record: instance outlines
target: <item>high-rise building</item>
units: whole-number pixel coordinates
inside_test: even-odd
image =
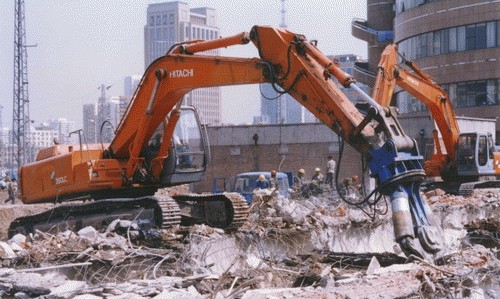
[[[352,28],[353,35],[368,42],[368,68],[357,66],[355,70],[355,77],[359,80],[366,74],[364,82],[374,81],[374,72],[380,58],[380,53],[387,43],[394,41],[399,47],[399,51],[405,58],[414,62],[436,81],[448,94],[456,115],[496,119],[496,141],[500,140],[500,122],[498,121],[500,113],[500,61],[499,57],[500,45],[500,18],[498,1],[474,0],[467,1],[463,0],[367,0],[367,8],[368,17],[366,21],[354,20]],[[429,113],[424,105],[406,92],[397,92],[394,103],[399,107],[401,123],[411,119],[428,119]],[[375,53],[376,48],[379,54],[370,56],[371,52]],[[394,35],[389,39],[382,38],[391,36],[393,29]]]
[[[79,142],[77,135],[71,135],[69,134],[75,130],[75,121],[70,121],[64,118],[60,118],[56,119],[52,119],[48,121],[47,126],[50,129],[57,131],[58,135],[58,139],[61,144],[75,144]]]
[[[210,40],[219,38],[218,16],[216,10],[208,7],[194,8],[190,8],[187,3],[175,1],[152,4],[149,5],[147,11],[147,23],[144,29],[145,45],[145,65],[146,67],[156,59],[166,54],[169,49],[176,43],[199,39]],[[186,95],[183,104],[191,105],[199,109],[204,119],[205,123],[216,125],[221,123],[221,95],[219,87],[209,87],[195,90]],[[215,55],[219,55],[219,50],[210,50],[206,54]]]
[[[130,99],[133,95],[135,92],[135,91],[140,83],[141,77],[140,75],[129,75],[124,78],[124,96]]]
[[[354,54],[342,54],[340,55],[327,56],[332,60],[335,60],[339,62],[341,69],[346,73],[352,76],[354,67],[357,62],[361,61],[360,57]],[[346,88],[341,85],[336,79],[332,78],[337,84],[338,86],[351,102],[355,104],[360,102],[364,102],[364,99],[355,91],[351,88]],[[357,82],[357,86],[366,93],[370,93],[370,89],[369,86],[360,82]]]
[[[123,117],[130,102],[130,98],[129,98],[125,96],[117,96],[119,97],[115,97],[111,98],[114,99],[118,102],[118,106],[117,121],[115,126],[118,126],[119,123],[122,117]]]
[[[96,112],[95,105],[93,104],[85,104],[83,107],[83,128],[84,142],[89,143],[96,143]]]

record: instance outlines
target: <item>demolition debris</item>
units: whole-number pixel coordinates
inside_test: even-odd
[[[229,232],[204,225],[157,230],[144,232],[135,222],[118,220],[109,225],[106,231],[99,232],[91,227],[86,227],[77,232],[65,231],[54,234],[39,232],[28,236],[16,235],[8,240],[0,241],[0,291],[4,297],[29,298],[289,298],[378,298],[452,297],[495,298],[500,290],[498,282],[500,264],[498,258],[500,215],[500,194],[496,191],[481,190],[466,198],[444,194],[438,190],[425,194],[441,224],[445,240],[446,249],[433,263],[416,257],[407,259],[394,241],[390,213],[379,215],[373,220],[358,210],[342,203],[338,198],[326,195],[315,197],[293,199],[280,197],[265,191],[255,194],[250,216],[246,224],[236,232]],[[0,213],[4,221],[11,210],[8,205]],[[14,205],[19,210],[22,205]]]

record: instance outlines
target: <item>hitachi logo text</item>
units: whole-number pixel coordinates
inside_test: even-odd
[[[408,77],[408,81],[412,83],[413,83],[413,84],[418,86],[419,84],[419,82],[413,78],[412,77]]]
[[[178,78],[193,77],[194,71],[193,73],[193,69],[184,69],[180,70],[174,70],[169,72],[169,77],[172,78]]]

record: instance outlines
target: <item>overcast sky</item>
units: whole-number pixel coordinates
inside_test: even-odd
[[[169,1],[135,0],[25,0],[26,30],[27,44],[37,44],[37,48],[28,48],[28,68],[30,116],[38,124],[53,118],[63,117],[76,122],[78,129],[82,125],[82,104],[98,102],[100,84],[112,85],[110,96],[123,95],[123,79],[125,75],[136,74],[142,75],[144,71],[144,29],[148,4]],[[286,23],[289,30],[306,35],[309,40],[317,39],[319,49],[328,55],[353,53],[366,58],[366,43],[351,36],[350,22],[354,18],[366,18],[366,2],[358,0],[286,0]],[[281,0],[183,0],[193,7],[208,6],[218,10],[221,35],[226,36],[250,30],[253,25],[264,25],[279,26],[281,19]],[[14,1],[0,0],[0,104],[5,107],[2,111],[3,127],[12,127],[14,22]],[[222,123],[252,123],[253,116],[260,115],[260,96],[258,86],[224,87],[222,91]],[[252,44],[221,51],[224,56],[254,57],[258,55]]]

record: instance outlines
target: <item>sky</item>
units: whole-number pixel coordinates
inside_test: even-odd
[[[123,95],[123,77],[133,74],[143,75],[144,69],[144,29],[148,4],[169,1],[154,0],[25,0],[26,34],[26,44],[37,46],[28,48],[28,69],[30,117],[36,125],[54,118],[65,118],[76,122],[77,129],[82,127],[82,105],[96,102],[101,92],[97,89],[101,84],[110,85],[109,96]],[[288,30],[305,35],[310,40],[318,40],[318,47],[325,55],[354,54],[367,58],[367,43],[352,37],[350,24],[353,18],[366,18],[366,2],[358,0],[287,0],[285,6],[286,11],[285,20]],[[278,27],[281,21],[281,0],[240,0],[236,1],[220,0],[183,0],[192,7],[211,7],[218,11],[221,36],[228,36],[250,30],[253,25],[269,25]],[[0,103],[3,107],[2,118],[4,127],[12,127],[14,24],[14,1],[1,0],[0,8]],[[254,116],[260,115],[260,95],[258,86],[222,87],[222,122],[226,124],[238,124],[251,123]],[[237,46],[222,50],[220,55],[240,57],[257,57],[258,53],[251,43],[244,46]]]

